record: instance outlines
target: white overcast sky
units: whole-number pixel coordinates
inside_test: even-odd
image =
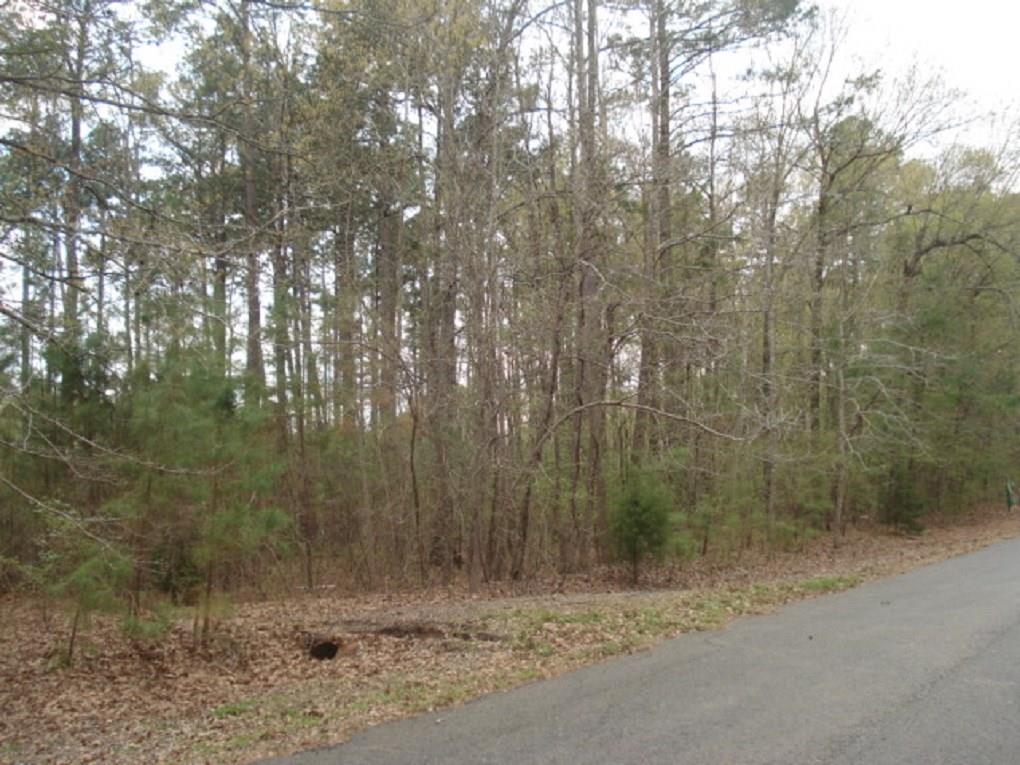
[[[851,28],[847,42],[849,48],[870,64],[881,67],[891,75],[901,71],[913,60],[940,69],[949,85],[968,92],[984,110],[996,110],[1020,100],[1020,3],[1013,0],[840,0],[817,0],[823,8],[835,8],[845,11]]]
[[[966,128],[959,137],[970,144],[999,145],[1011,132],[1006,124],[1020,117],[1020,0],[845,0],[801,0],[805,3],[816,2],[824,11],[834,10],[844,16],[848,27],[848,35],[840,59],[859,58],[868,69],[879,68],[893,80],[917,62],[925,73],[940,74],[947,85],[969,95],[959,112],[970,114],[1000,113],[1004,117],[994,125],[991,120],[979,119]],[[143,59],[150,65],[170,71],[176,62],[179,43],[154,47]],[[848,71],[861,71],[850,64]]]

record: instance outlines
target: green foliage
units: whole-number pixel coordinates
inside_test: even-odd
[[[241,504],[209,514],[202,523],[198,543],[194,550],[194,560],[199,567],[206,568],[212,565],[227,565],[239,563],[258,552],[264,545],[280,542],[283,534],[290,526],[290,519],[282,512],[274,508],[252,508]]]
[[[883,504],[882,521],[893,526],[906,533],[917,534],[923,531],[924,527],[920,519],[924,508],[915,486],[914,479],[908,467],[903,464],[896,464],[890,472]]]
[[[110,547],[92,544],[87,544],[82,547],[80,562],[66,575],[55,582],[50,590],[58,596],[71,599],[83,615],[98,611],[112,611],[122,605],[121,596],[132,572],[130,560],[120,552]]]
[[[365,582],[430,580],[429,564],[495,579],[559,561],[565,570],[601,560],[610,545],[635,568],[650,555],[739,557],[747,549],[797,549],[813,535],[875,512],[904,529],[916,528],[926,511],[951,511],[997,491],[1019,460],[1020,348],[1012,309],[1020,277],[1015,159],[979,149],[953,149],[934,160],[906,158],[924,125],[878,106],[880,73],[853,71],[817,103],[797,99],[818,89],[823,36],[814,9],[797,0],[657,4],[648,38],[613,11],[601,20],[633,78],[633,93],[611,104],[604,140],[583,141],[594,114],[580,102],[543,103],[544,79],[569,73],[516,60],[556,19],[523,24],[520,3],[469,4],[422,20],[414,3],[373,4],[373,12],[314,17],[281,3],[151,3],[138,15],[109,0],[82,4],[71,35],[60,5],[6,10],[0,197],[10,222],[6,276],[13,291],[0,319],[0,476],[0,537],[0,587],[22,586],[76,603],[76,614],[158,590],[175,603],[209,603],[298,538],[308,561],[329,559]],[[622,126],[657,98],[649,54],[680,28],[706,30],[695,68],[731,45],[779,43],[724,101],[746,101],[749,110],[718,116],[738,165],[714,162],[711,142],[656,154],[652,175],[674,174],[671,184],[633,185],[642,148]],[[175,75],[145,68],[133,47],[147,39],[170,39],[181,53]],[[554,119],[539,142],[519,114],[576,114],[578,135]],[[703,178],[742,189],[731,215],[720,216]],[[439,104],[443,141],[423,141],[421,116]],[[606,494],[637,456],[645,472]],[[136,93],[151,110],[110,101],[110,92]],[[678,89],[670,96],[681,111],[690,94]],[[524,47],[506,44],[519,27]]]
[[[700,554],[705,555],[713,545],[716,534],[723,516],[723,512],[715,498],[709,497],[699,502],[689,516],[688,525],[698,545]]]
[[[155,380],[141,380],[129,403],[130,416],[123,425],[147,464],[124,467],[132,489],[118,500],[131,509],[136,529],[148,537],[147,556],[157,574],[153,582],[178,600],[200,585],[208,567],[236,565],[256,555],[262,546],[279,540],[288,529],[288,518],[270,504],[282,467],[266,435],[266,414],[237,404],[235,389],[207,367],[199,357],[185,355],[163,368]]]
[[[799,583],[800,587],[809,592],[816,593],[822,593],[839,592],[856,586],[861,583],[861,578],[853,575],[847,576],[837,575],[835,576],[823,576],[810,579],[804,580]]]
[[[631,564],[635,583],[638,578],[640,561],[646,556],[662,554],[670,539],[670,515],[674,503],[669,488],[659,479],[647,473],[636,473],[625,481],[612,501],[609,519],[609,531],[618,554]]]
[[[190,523],[163,528],[146,556],[153,573],[152,584],[162,593],[169,595],[174,603],[180,603],[191,598],[202,581],[202,573],[193,553],[199,543],[198,530]]]
[[[58,499],[51,499],[44,511],[33,515],[45,523],[45,533],[36,536],[34,559],[23,561],[16,572],[21,582],[70,604],[75,614],[68,656],[72,654],[74,637],[94,611],[131,610],[122,625],[128,634],[141,639],[155,639],[167,628],[169,616],[159,610],[144,617],[139,611],[144,592],[153,589],[168,593],[175,603],[202,600],[209,615],[215,589],[236,580],[267,550],[282,551],[291,525],[289,517],[272,504],[282,466],[266,433],[266,414],[237,404],[233,386],[206,366],[199,355],[181,352],[153,374],[140,365],[130,388],[102,429],[130,450],[130,460],[108,455],[102,466],[114,480],[88,513]],[[79,424],[85,425],[88,396],[75,405]]]
[[[782,474],[782,485],[788,517],[794,522],[806,528],[821,529],[826,527],[832,515],[833,507],[829,472],[826,468],[830,463],[831,455],[824,453],[816,453]],[[810,443],[796,444],[797,449],[810,450]]]
[[[255,710],[258,706],[258,702],[253,699],[244,699],[239,701],[225,704],[218,707],[212,710],[212,715],[218,719],[222,719],[244,715]]]
[[[159,604],[149,613],[145,615],[128,615],[121,621],[121,629],[129,639],[140,642],[156,642],[164,637],[172,625],[177,612],[173,607],[167,604]]]
[[[666,550],[669,557],[682,561],[688,561],[697,557],[701,549],[701,542],[695,533],[689,528],[684,528],[685,517],[679,513],[670,513],[670,526],[672,530]]]
[[[810,521],[787,519],[773,520],[769,530],[771,547],[790,552],[802,550],[805,543],[818,536],[820,532],[815,524]]]
[[[761,535],[764,527],[764,516],[760,513],[748,513],[739,511],[740,505],[734,503],[732,497],[720,491],[720,494],[707,496],[700,501],[688,519],[688,526],[693,537],[696,541],[701,555],[712,553],[728,555],[748,546],[754,539],[756,535]]]
[[[66,526],[54,535],[57,542],[42,558],[44,564],[36,567],[34,574],[38,581],[45,583],[48,594],[69,605],[73,615],[62,663],[68,665],[72,663],[79,633],[89,626],[90,618],[96,612],[114,612],[124,608],[126,588],[132,573],[131,561],[120,551],[111,545],[98,542],[90,538],[82,539]]]

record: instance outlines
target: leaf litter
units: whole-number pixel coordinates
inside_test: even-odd
[[[749,552],[677,565],[648,566],[640,590],[627,589],[624,570],[605,566],[593,574],[570,577],[549,576],[524,583],[498,583],[473,596],[462,586],[413,592],[295,595],[283,600],[237,603],[203,647],[196,647],[188,618],[176,622],[156,641],[128,639],[113,618],[95,617],[72,667],[58,664],[68,627],[66,614],[46,611],[40,602],[8,596],[0,601],[0,763],[247,763],[263,757],[341,742],[359,729],[410,714],[441,709],[490,692],[555,675],[622,653],[641,650],[675,634],[719,627],[737,616],[768,611],[785,602],[850,587],[868,579],[891,575],[1020,535],[1020,518],[987,508],[969,518],[932,526],[919,537],[905,537],[877,528],[851,530],[837,548],[830,538],[816,539],[794,554]],[[333,659],[316,661],[309,648],[325,640],[337,645]]]

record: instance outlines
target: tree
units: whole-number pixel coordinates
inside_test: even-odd
[[[635,586],[639,582],[640,564],[643,558],[661,553],[668,543],[670,535],[670,516],[672,508],[672,499],[666,486],[650,473],[630,475],[614,498],[610,521],[611,535],[619,553],[631,566],[632,582]]]
[[[212,600],[242,567],[255,578],[293,541],[302,553],[294,575],[309,589],[328,577],[368,587],[493,580],[589,570],[614,556],[615,485],[628,484],[634,520],[663,485],[676,505],[669,529],[710,555],[733,555],[844,527],[883,502],[947,510],[982,496],[1017,453],[1003,424],[1015,415],[1016,156],[971,146],[921,153],[919,144],[949,127],[944,92],[919,76],[898,84],[867,70],[841,81],[838,37],[821,14],[792,1],[571,3],[375,0],[355,6],[153,2],[144,14],[106,0],[76,0],[2,13],[0,212],[0,401],[0,553],[16,572],[51,571],[50,585],[80,568],[132,616],[159,598]],[[181,59],[149,70],[154,38],[171,40]],[[632,562],[658,549],[653,528],[623,554]],[[49,567],[46,539],[60,527],[59,566]],[[655,481],[626,477],[669,460]],[[738,59],[750,67],[746,76],[727,76]]]

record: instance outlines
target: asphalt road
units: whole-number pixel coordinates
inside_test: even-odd
[[[1008,541],[972,554],[849,591],[789,605],[775,614],[739,620],[722,631],[685,635],[644,653],[616,659],[562,677],[488,696],[457,709],[424,715],[365,731],[341,747],[267,761],[279,765],[391,765],[415,763],[584,764],[658,763],[675,765],[1014,765],[1020,763],[1020,541]]]

